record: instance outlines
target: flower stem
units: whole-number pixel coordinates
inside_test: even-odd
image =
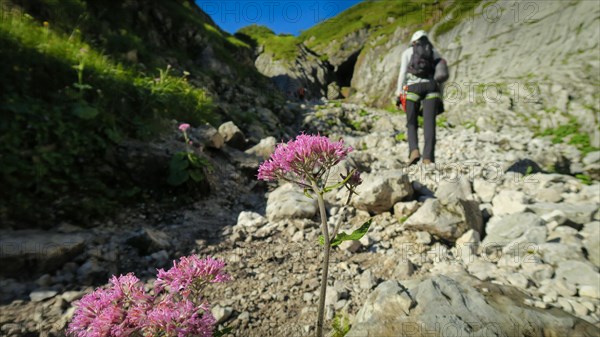
[[[315,181],[312,182],[312,187],[317,197],[321,220],[321,228],[324,239],[324,245],[323,249],[324,255],[323,260],[321,285],[319,299],[316,337],[323,337],[324,310],[328,275],[330,247],[330,242],[325,205],[323,197],[323,192],[320,190]]]

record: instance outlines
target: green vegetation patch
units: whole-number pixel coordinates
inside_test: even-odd
[[[67,35],[53,28],[53,23],[38,22],[28,15],[17,12],[3,12],[0,27],[0,57],[3,61],[0,71],[0,179],[0,219],[10,218],[32,223],[51,225],[54,218],[68,218],[83,221],[106,214],[124,202],[138,196],[140,189],[114,159],[115,147],[124,139],[151,139],[164,132],[172,119],[195,124],[218,121],[210,97],[202,90],[187,83],[187,74],[179,73],[168,67],[142,73],[114,61],[82,40],[77,31]]]
[[[295,36],[283,34],[277,35],[267,27],[254,24],[241,29],[236,33],[236,37],[248,44],[258,46],[264,46],[264,52],[271,54],[274,60],[292,60],[296,57],[300,41]]]
[[[567,143],[573,145],[579,149],[584,156],[590,152],[599,150],[598,148],[591,146],[589,134],[581,131],[581,127],[575,118],[571,118],[568,123],[559,126],[555,128],[549,128],[541,132],[537,132],[536,135],[538,137],[551,136],[551,140],[554,144],[563,143],[567,138]]]

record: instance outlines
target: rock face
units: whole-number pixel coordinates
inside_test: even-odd
[[[304,87],[307,89],[306,98],[319,98],[327,96],[327,86],[332,80],[332,68],[329,63],[320,59],[317,55],[301,43],[298,47],[295,60],[275,59],[270,53],[262,53],[256,58],[255,65],[259,72],[266,76],[271,78],[279,89],[285,93],[292,94],[296,93],[299,88]]]
[[[363,182],[356,190],[358,195],[353,200],[355,207],[375,213],[379,213],[391,210],[396,203],[404,199],[411,197],[413,193],[413,189],[407,176],[401,171],[387,171],[376,174],[364,174],[362,177]]]
[[[523,305],[524,294],[513,288],[470,280],[469,283],[441,275],[404,285],[395,281],[388,281],[381,284],[373,291],[357,315],[351,330],[346,336],[351,337],[374,336],[447,336],[451,330],[453,335],[471,336],[485,336],[489,334],[501,336],[520,336],[524,335],[537,336],[594,336],[597,332],[597,328],[591,324],[558,310],[544,310]]]
[[[297,187],[291,184],[284,184],[269,194],[266,209],[266,215],[269,221],[275,221],[294,218],[312,218],[317,212],[317,202],[315,198],[310,199]]]

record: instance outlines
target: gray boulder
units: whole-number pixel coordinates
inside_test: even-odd
[[[482,178],[476,178],[473,182],[473,188],[476,194],[478,195],[482,202],[488,203],[491,202],[496,192],[496,188],[497,184]]]
[[[51,272],[59,268],[65,263],[74,258],[84,250],[88,235],[80,233],[56,233],[37,230],[7,231],[0,231],[0,271],[0,275],[9,277],[18,275],[21,277],[25,274],[29,273],[34,274],[38,273]]]
[[[594,325],[559,310],[545,310],[525,305],[523,299],[528,297],[515,288],[477,281],[473,279],[459,281],[443,275],[438,275],[413,284],[406,282],[407,288],[395,281],[387,281],[379,285],[370,295],[358,314],[347,337],[381,336],[489,336],[595,336],[598,330]]]
[[[600,287],[600,275],[595,267],[586,262],[574,260],[567,260],[559,263],[556,269],[555,279],[564,279],[568,283],[578,285],[586,285]]]
[[[306,196],[300,188],[290,184],[284,184],[270,193],[267,202],[266,211],[266,215],[269,221],[273,222],[286,219],[297,218],[312,218],[317,212],[318,207],[316,198],[311,199]]]
[[[594,216],[598,211],[598,205],[589,203],[574,204],[568,203],[535,203],[527,206],[527,209],[541,216],[552,212],[555,210],[561,210],[566,216],[568,221],[570,221],[572,226],[579,229],[582,225],[592,221]]]
[[[158,251],[165,250],[171,247],[171,241],[169,237],[166,233],[159,230],[148,228],[144,228],[139,232],[128,238],[126,242],[133,247],[136,248],[141,255],[147,255]]]
[[[404,224],[407,228],[426,231],[439,237],[453,242],[468,230],[472,229],[482,234],[483,221],[481,213],[477,202],[464,200],[452,202],[444,206],[438,199],[427,199],[421,207],[412,215],[408,218]]]
[[[397,202],[410,198],[414,192],[407,175],[402,170],[392,170],[380,172],[376,174],[366,174],[362,175],[362,184],[357,187],[356,191],[358,195],[353,198],[353,204],[356,208],[376,213],[381,213],[391,210]]]
[[[486,233],[487,235],[482,242],[482,246],[486,249],[495,248],[500,248],[505,246],[517,239],[526,234],[528,230],[538,227],[546,229],[543,225],[543,220],[535,214],[531,213],[517,213],[513,214],[510,214],[503,217],[492,217],[486,227]]]
[[[244,152],[251,155],[255,155],[265,160],[269,158],[274,151],[277,142],[274,137],[271,136],[266,138],[261,139],[259,143]]]
[[[435,193],[436,198],[440,200],[444,204],[461,200],[470,200],[473,196],[470,182],[466,176],[459,176],[458,179],[450,180],[442,180],[439,185]]]
[[[589,223],[585,225],[581,231],[581,233],[584,237],[583,244],[588,253],[588,257],[589,261],[593,263],[596,267],[600,267],[600,222],[595,221]]]
[[[526,196],[523,192],[519,191],[507,190],[502,190],[494,196],[492,200],[493,210],[493,215],[500,215],[517,213],[525,211],[527,206],[528,200]]]

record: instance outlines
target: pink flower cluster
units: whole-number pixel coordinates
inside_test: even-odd
[[[169,286],[172,291],[176,291],[187,297],[195,290],[200,289],[206,282],[213,283],[217,283],[229,281],[230,277],[222,271],[226,264],[222,261],[208,257],[201,259],[196,255],[180,258],[179,263],[173,261],[173,267],[166,271],[159,269],[157,279],[155,285],[158,291],[162,291],[165,286]]]
[[[308,178],[316,178],[326,170],[335,165],[345,158],[347,154],[353,150],[352,147],[345,147],[342,139],[334,143],[329,138],[318,135],[309,135],[301,134],[286,144],[282,143],[277,146],[270,159],[261,164],[258,171],[258,179],[268,181],[287,177],[294,181],[304,181]]]
[[[190,124],[184,123],[179,125],[179,130],[183,132],[184,132],[188,129],[190,128]]]
[[[207,283],[227,282],[231,277],[223,272],[225,262],[208,257],[203,260],[194,255],[189,257],[182,257],[179,262],[173,261],[174,266],[167,271],[161,269],[152,295],[145,291],[143,283],[131,273],[110,279],[111,286],[106,289],[98,288],[75,303],[77,308],[67,330],[70,335],[78,337],[99,337],[154,336],[177,337],[194,336],[209,337],[213,335],[216,320],[210,312],[210,307],[201,297],[201,291]]]

